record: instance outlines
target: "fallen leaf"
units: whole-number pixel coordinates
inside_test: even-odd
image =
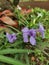
[[[1,13],[2,14],[9,16],[13,16],[13,14],[10,10],[6,10]]]
[[[24,9],[21,10],[21,13],[24,14],[28,14],[33,10],[29,9],[28,10],[24,8]]]
[[[7,16],[2,16],[0,19],[3,23],[13,26],[17,27],[17,23],[19,22],[13,20],[9,17]]]
[[[26,14],[31,13],[32,10],[30,9],[29,9],[25,12],[28,13]]]

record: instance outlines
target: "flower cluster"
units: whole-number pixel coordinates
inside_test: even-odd
[[[24,27],[22,30],[23,36],[23,41],[26,43],[30,42],[30,44],[35,45],[36,45],[36,33],[38,32],[42,33],[41,34],[42,39],[45,38],[45,33],[44,32],[45,30],[42,24],[40,22],[39,24],[39,28],[37,29],[32,29],[34,28],[30,29],[28,27]],[[7,37],[9,42],[12,43],[16,40],[17,40],[16,34],[12,34],[6,33],[6,37]]]
[[[42,38],[45,38],[45,33],[44,33],[45,30],[43,26],[41,23],[39,23],[39,28],[38,31],[36,29],[28,29],[28,27],[26,27],[24,29],[22,29],[22,32],[23,32],[23,39],[25,43],[30,42],[32,45],[36,45],[36,33],[39,32],[41,33]],[[28,37],[28,36],[30,36]],[[29,40],[30,39],[30,41]],[[30,38],[29,37],[30,37]],[[29,38],[29,39],[28,38]]]

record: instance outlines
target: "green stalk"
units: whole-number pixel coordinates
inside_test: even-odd
[[[9,25],[6,25],[6,26],[11,28],[16,31],[16,32],[21,33],[19,30]]]

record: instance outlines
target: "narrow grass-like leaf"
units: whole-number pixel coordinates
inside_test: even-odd
[[[30,65],[29,60],[29,58],[27,54],[25,54],[25,57],[27,65]]]
[[[0,54],[9,54],[20,53],[27,53],[30,52],[28,53],[35,52],[33,50],[21,49],[3,49],[5,50],[0,50]]]
[[[0,61],[3,62],[14,65],[27,65],[25,64],[24,64],[20,62],[15,60],[16,59],[11,58],[1,55],[0,56]]]

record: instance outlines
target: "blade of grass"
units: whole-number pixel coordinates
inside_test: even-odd
[[[26,64],[29,65],[30,65],[29,60],[29,58],[27,54],[25,54]]]
[[[0,50],[0,54],[9,54],[20,53],[28,53],[29,52],[30,53],[35,51],[24,49],[6,49],[4,50]]]
[[[27,65],[25,64],[24,64],[12,58],[7,57],[2,55],[0,55],[0,61],[3,62],[14,65]]]

